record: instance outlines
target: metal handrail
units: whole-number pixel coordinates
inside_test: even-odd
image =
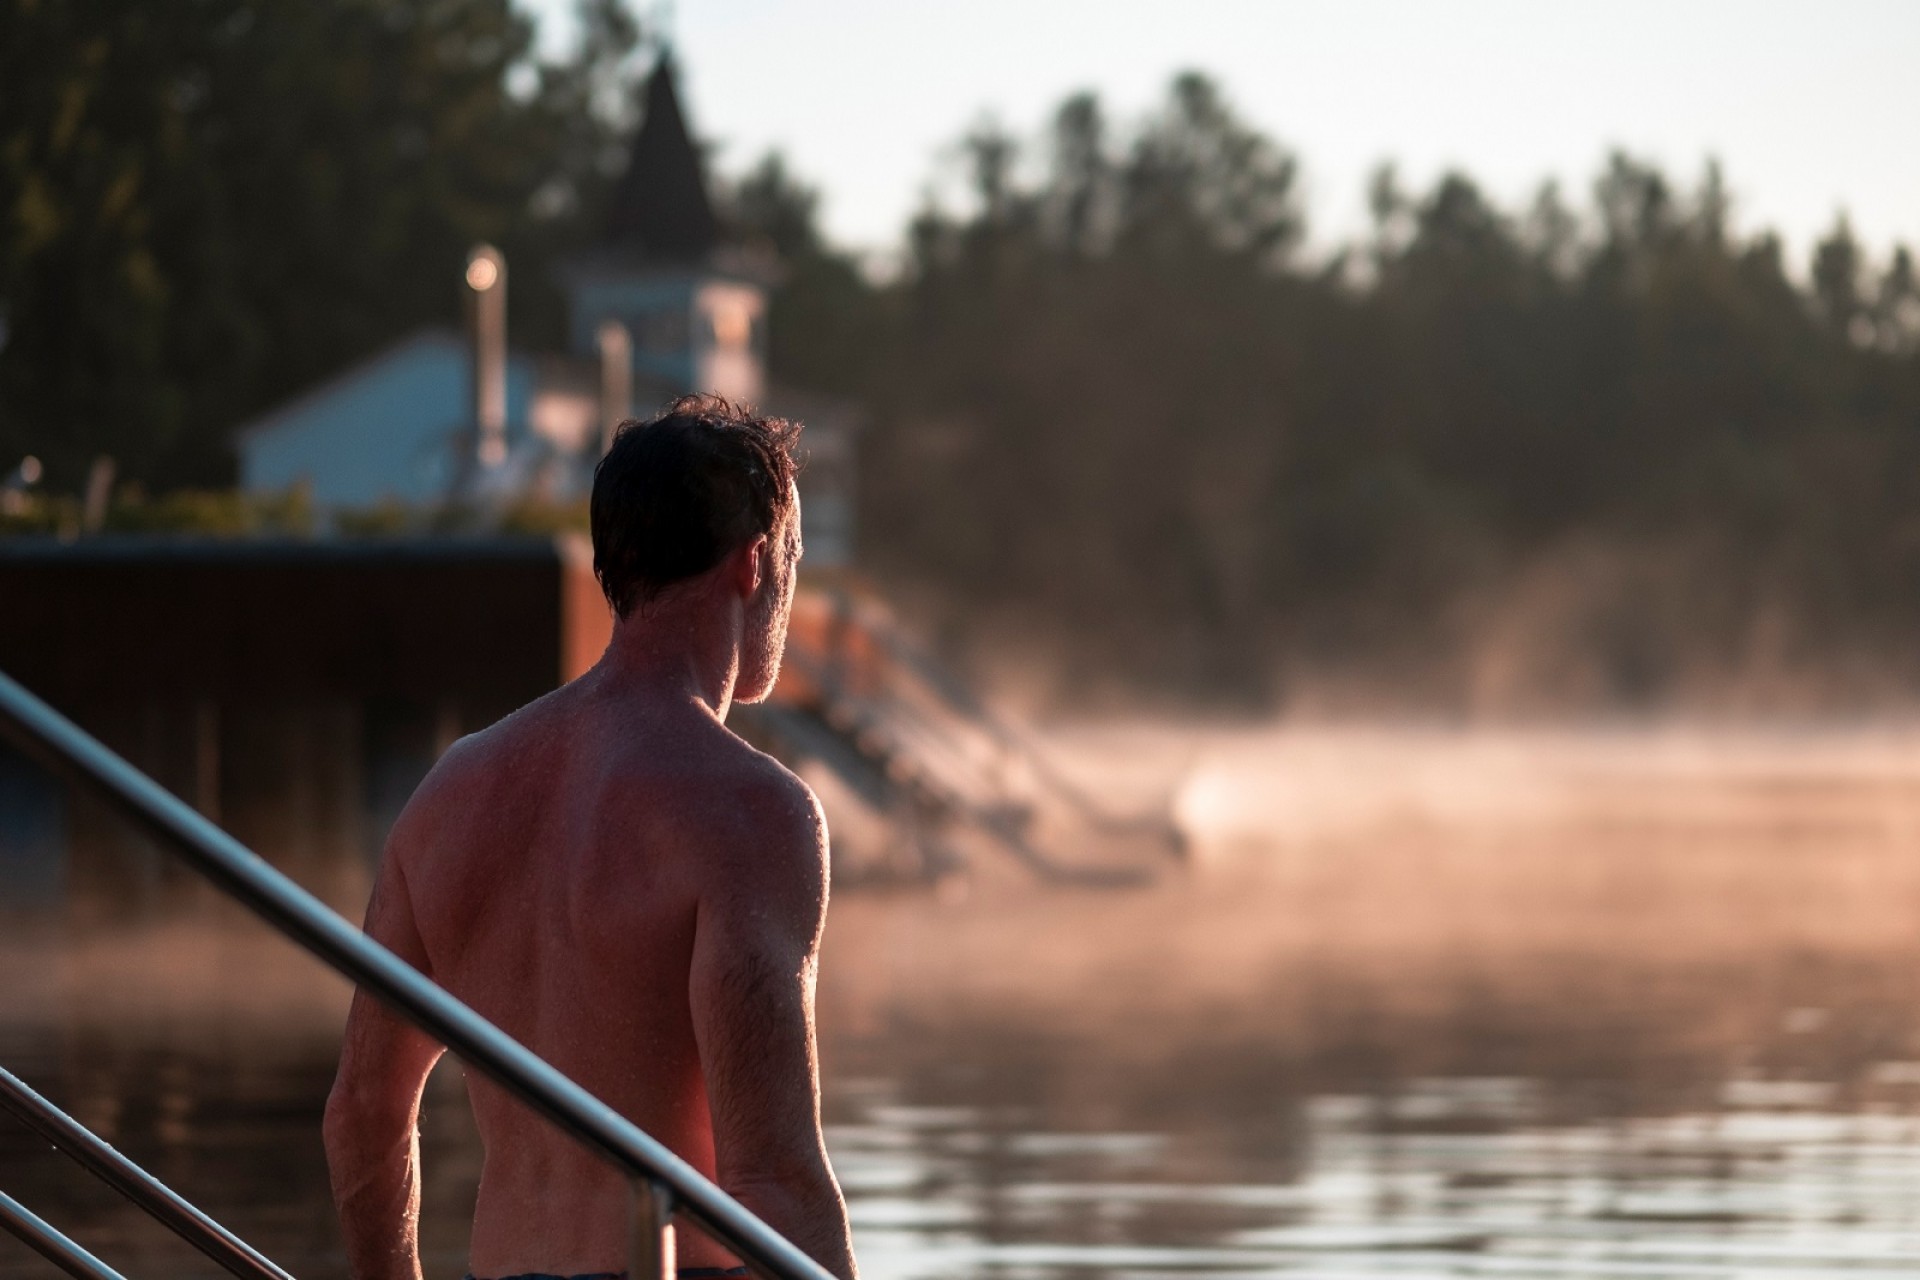
[[[119,1274],[85,1249],[4,1193],[0,1191],[0,1226],[17,1237],[48,1260],[78,1280],[125,1280]]]
[[[292,1276],[52,1104],[5,1068],[0,1066],[0,1105],[115,1191],[181,1237],[240,1280],[293,1280]]]
[[[657,1188],[665,1210],[684,1216],[755,1269],[777,1280],[833,1280],[832,1274],[672,1151],[320,902],[305,890],[4,673],[0,673],[0,731],[57,771],[97,789],[106,800],[231,897],[437,1040],[458,1058],[640,1183],[636,1192]],[[657,1213],[658,1233],[648,1263],[663,1261],[672,1253],[666,1213]]]

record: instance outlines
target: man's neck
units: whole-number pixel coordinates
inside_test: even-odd
[[[633,605],[626,618],[615,621],[613,636],[599,665],[605,679],[633,692],[661,700],[698,702],[723,721],[728,711],[740,670],[741,618],[723,602],[700,596],[687,596]]]

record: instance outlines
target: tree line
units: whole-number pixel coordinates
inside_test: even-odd
[[[904,265],[877,281],[820,232],[817,193],[773,155],[722,185],[733,234],[770,243],[786,262],[770,328],[776,379],[860,398],[869,410],[861,457],[861,563],[888,591],[958,644],[1020,646],[1120,685],[1294,705],[1392,686],[1454,706],[1869,698],[1920,686],[1910,640],[1920,609],[1920,287],[1909,251],[1869,254],[1841,218],[1804,265],[1771,232],[1741,228],[1717,167],[1680,181],[1626,154],[1608,158],[1586,194],[1547,187],[1507,209],[1458,172],[1411,191],[1386,167],[1370,183],[1371,230],[1332,256],[1306,252],[1300,158],[1237,115],[1220,85],[1188,73],[1144,119],[1120,126],[1090,94],[1066,98],[1037,138],[982,126],[961,141],[969,195],[961,207],[926,206],[903,231]],[[268,7],[236,0],[38,0],[0,15],[0,468],[35,452],[52,487],[77,490],[97,455],[154,490],[230,483],[233,426],[421,325],[457,317],[459,263],[475,239],[501,244],[514,266],[513,332],[534,348],[561,341],[556,264],[591,239],[623,157],[644,33],[616,0],[585,3],[581,51],[562,63],[535,58],[531,23],[505,0],[328,0]]]
[[[499,243],[516,267],[517,300],[533,338],[559,330],[560,304],[550,277],[559,257],[589,234],[624,152],[640,28],[619,0],[585,0],[579,55],[561,63],[535,58],[533,22],[505,0],[320,0],[285,5],[243,0],[21,0],[0,8],[0,467],[32,451],[55,489],[77,489],[94,457],[114,456],[121,475],[159,489],[231,482],[233,427],[422,326],[457,323],[459,271],[473,242]]]
[[[1841,216],[1800,273],[1773,232],[1738,230],[1726,179],[1715,165],[1687,184],[1623,153],[1609,157],[1583,202],[1548,184],[1524,208],[1505,209],[1459,172],[1412,192],[1386,167],[1370,183],[1371,233],[1329,259],[1306,256],[1298,158],[1238,117],[1217,84],[1184,74],[1146,121],[1117,131],[1093,96],[1070,97],[1038,140],[983,129],[965,140],[972,204],[918,217],[903,278],[872,293],[857,343],[791,353],[807,377],[860,389],[881,415],[864,459],[870,560],[904,590],[931,583],[949,618],[1050,644],[1060,661],[1154,685],[1271,703],[1347,702],[1382,687],[1466,709],[1670,703],[1815,707],[1876,700],[1920,683],[1920,284],[1907,248],[1874,262]]]

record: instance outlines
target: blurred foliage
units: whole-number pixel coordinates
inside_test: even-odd
[[[460,503],[410,504],[391,499],[369,507],[336,509],[329,513],[331,532],[348,537],[381,537],[480,534],[547,537],[568,533],[587,533],[588,513],[586,500],[557,502],[535,497],[519,497],[503,506]]]
[[[1664,698],[1697,668],[1875,667],[1920,686],[1920,367],[1920,280],[1905,248],[1877,260],[1840,219],[1806,264],[1789,264],[1776,236],[1737,226],[1717,167],[1683,184],[1632,156],[1612,156],[1584,200],[1547,185],[1523,208],[1503,208],[1458,172],[1412,192],[1387,168],[1369,186],[1372,231],[1331,259],[1307,257],[1298,159],[1238,116],[1218,85],[1189,73],[1137,125],[1116,129],[1094,96],[1068,98],[1038,140],[978,127],[957,148],[969,195],[959,209],[930,202],[907,230],[904,267],[880,283],[820,235],[817,193],[772,155],[725,186],[720,203],[738,237],[776,250],[785,272],[772,304],[770,362],[779,381],[863,399],[872,423],[861,444],[861,558],[890,589],[965,632],[1053,637],[1085,669],[1234,698],[1290,698],[1306,677],[1363,658],[1439,670],[1459,688],[1500,688],[1558,644],[1578,656],[1539,680],[1628,700]],[[0,3],[0,462],[32,451],[48,462],[45,492],[76,493],[96,455],[158,493],[225,480],[233,426],[421,325],[456,319],[462,255],[482,238],[514,261],[513,332],[529,348],[559,346],[563,318],[552,268],[590,238],[628,133],[640,30],[617,0],[587,0],[579,54],[558,65],[534,60],[529,22],[505,0],[97,0]],[[359,534],[579,528],[578,510],[392,509],[336,513],[332,528]],[[113,527],[281,528],[204,492],[113,509]],[[71,528],[79,515],[63,498],[17,499],[0,527]]]
[[[0,535],[21,535],[76,534],[82,525],[80,500],[69,495],[40,493],[0,493]]]
[[[771,298],[769,363],[786,383],[825,392],[858,393],[868,390],[877,367],[873,361],[886,351],[886,314],[876,305],[877,295],[853,258],[829,245],[816,224],[821,194],[790,171],[780,154],[771,152],[719,192],[722,214],[733,236],[779,263],[780,281]]]
[[[1580,209],[1548,185],[1526,209],[1502,210],[1457,172],[1414,194],[1387,168],[1371,184],[1372,235],[1327,263],[1300,256],[1303,216],[1294,158],[1240,121],[1212,83],[1188,74],[1140,128],[1118,137],[1091,96],[1065,101],[1031,166],[1018,140],[985,130],[967,139],[971,208],[929,208],[913,225],[910,264],[897,284],[868,290],[841,360],[877,416],[862,454],[864,556],[898,590],[938,601],[966,628],[994,615],[1024,632],[1053,632],[1084,667],[1233,698],[1286,698],[1298,674],[1391,655],[1406,668],[1451,661],[1455,687],[1489,679],[1489,634],[1580,647],[1581,679],[1625,700],[1665,698],[1702,667],[1798,661],[1798,654],[1873,653],[1920,686],[1910,635],[1920,615],[1920,297],[1906,249],[1876,265],[1840,219],[1799,283],[1773,234],[1737,232],[1716,166],[1685,191],[1651,165],[1615,154]],[[1621,577],[1594,548],[1617,548],[1639,567]],[[1558,596],[1527,586],[1544,578],[1573,584]],[[1588,597],[1611,601],[1602,617],[1579,613]]]
[[[498,529],[508,534],[550,536],[571,533],[589,533],[589,510],[587,501],[582,499],[575,502],[564,503],[530,500],[517,501],[499,515]]]
[[[149,498],[140,485],[124,485],[103,510],[96,526],[89,529],[81,499],[55,492],[23,491],[0,493],[0,535],[53,535],[71,539],[88,534],[156,534],[220,537],[312,537],[323,533],[346,537],[405,537],[477,534],[541,537],[588,532],[588,511],[586,501],[555,502],[526,497],[499,508],[459,504],[411,504],[392,499],[365,508],[336,508],[320,516],[304,486],[269,493],[246,493],[236,490],[174,490]]]
[[[161,487],[226,483],[233,471],[227,433],[241,421],[423,325],[457,320],[461,263],[474,241],[496,242],[515,264],[515,331],[534,341],[558,337],[561,311],[551,278],[555,254],[578,240],[620,161],[630,60],[640,33],[617,0],[587,0],[581,55],[566,65],[535,64],[531,22],[503,0],[308,0],[288,5],[239,0],[5,0],[0,18],[0,305],[7,335],[0,349],[0,457],[37,452],[54,488],[77,489],[93,457],[115,456],[121,474]]]
[[[332,513],[332,528],[338,534],[351,537],[378,537],[411,535],[423,532],[425,523],[421,514],[414,507],[395,499],[389,499],[370,507],[341,509]]]
[[[15,492],[0,494],[0,534],[48,534],[77,537],[84,531],[108,534],[178,534],[226,537],[251,536],[309,536],[316,530],[316,514],[309,494],[302,486],[275,493],[243,493],[232,489],[212,490],[176,489],[150,498],[138,484],[123,486],[98,514],[95,528],[89,528],[82,500],[56,492]]]
[[[310,496],[304,488],[297,487],[278,493],[242,493],[235,490],[174,490],[147,499],[138,488],[128,488],[108,506],[102,528],[106,533],[191,533],[217,536],[308,535],[314,531],[315,517]]]

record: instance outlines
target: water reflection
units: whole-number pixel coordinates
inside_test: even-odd
[[[980,1036],[978,1027],[944,1045],[867,1039],[834,1047],[840,1057],[897,1066],[829,1076],[829,1142],[851,1205],[865,1273],[875,1277],[1150,1275],[1177,1272],[1532,1276],[1920,1273],[1920,1062],[1867,1062],[1847,1080],[1667,1077],[1640,1088],[1616,1078],[1492,1075],[1416,1076],[1343,1091],[1311,1068],[1249,1048],[1233,1066],[1241,1085],[1222,1089],[1178,1063],[1088,1071],[1090,1045]],[[133,1045],[96,1029],[10,1027],[0,1053],[96,1129],[302,1275],[340,1274],[317,1135],[333,1047],[325,1035],[262,1037],[232,1023],[168,1042]],[[11,1190],[131,1272],[210,1276],[211,1269],[11,1124],[0,1126],[0,1162]],[[424,1120],[427,1274],[458,1276],[479,1154],[456,1073],[437,1073]],[[37,1259],[0,1249],[0,1276],[41,1274]],[[1166,1109],[1153,1100],[1178,1090],[1184,1105]]]
[[[1188,1160],[1191,1182],[1165,1178],[1167,1159],[1207,1140],[1192,1132],[1059,1134],[1034,1130],[1046,1118],[1016,1109],[901,1107],[877,1081],[831,1136],[852,1202],[865,1265],[882,1275],[1065,1274],[1149,1275],[1169,1270],[1370,1275],[1732,1275],[1756,1271],[1920,1271],[1920,1217],[1912,1191],[1920,1171],[1920,1118],[1906,1110],[1845,1113],[1805,1105],[1820,1089],[1757,1089],[1735,1081],[1714,1110],[1568,1126],[1540,1122],[1557,1107],[1535,1081],[1496,1079],[1414,1079],[1392,1096],[1328,1094],[1270,1102],[1294,1114],[1294,1144],[1271,1150],[1269,1163],[1213,1172]]]
[[[1798,755],[1776,743],[1734,777],[1643,751],[1462,757],[1374,743],[1341,770],[1295,753],[1291,778],[1319,768],[1376,797],[1319,795],[1323,825],[1254,831],[1245,804],[1190,878],[1143,894],[1052,894],[988,882],[964,903],[922,895],[845,894],[835,901],[822,997],[829,1136],[869,1279],[1298,1274],[1321,1276],[1708,1276],[1920,1274],[1920,752]],[[0,1059],[303,1277],[342,1274],[317,1133],[345,992],[233,917],[204,905],[200,916],[131,932],[56,931],[30,943],[0,937]],[[207,1263],[123,1207],[8,1120],[0,1120],[0,1184],[132,1274],[213,1275]],[[457,1071],[435,1073],[423,1122],[426,1274],[460,1276],[479,1153]],[[5,1243],[0,1278],[44,1274],[36,1258]],[[1451,786],[1449,769],[1481,779],[1479,792]],[[1515,799],[1484,781],[1509,768]]]

